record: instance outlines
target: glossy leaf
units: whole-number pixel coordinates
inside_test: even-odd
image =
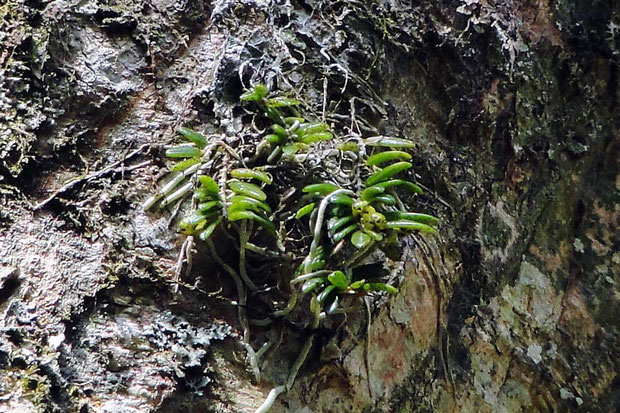
[[[319,287],[324,283],[325,283],[325,277],[319,277],[317,278],[312,278],[304,282],[304,283],[301,288],[302,293],[307,293],[312,291]]]
[[[273,235],[275,235],[275,227],[273,223],[265,218],[256,213],[252,211],[246,210],[241,210],[239,211],[233,211],[228,214],[228,218],[230,221],[234,221],[246,219],[255,221],[264,227]]]
[[[354,200],[349,196],[345,194],[339,194],[330,198],[330,202],[333,204],[345,206],[352,206],[354,202]]]
[[[255,179],[263,182],[268,185],[272,183],[273,179],[269,173],[264,172],[253,169],[243,168],[239,168],[231,171],[230,173],[232,177],[242,179]]]
[[[317,193],[323,195],[327,195],[335,191],[340,188],[338,186],[330,183],[319,183],[315,184],[311,184],[306,186],[301,190],[305,193]]]
[[[348,285],[348,280],[346,275],[341,271],[335,271],[328,275],[328,279],[331,284],[335,286],[340,290],[344,290],[347,289]]]
[[[262,201],[266,201],[266,195],[261,188],[254,184],[235,180],[228,181],[228,185],[232,191],[238,194],[245,195],[258,200]]]
[[[292,126],[295,122],[299,122],[301,123],[305,122],[305,119],[301,117],[287,117],[285,118],[284,119],[284,124],[288,126]]]
[[[391,211],[385,213],[386,218],[391,221],[402,220],[417,222],[424,224],[433,226],[437,225],[439,221],[436,217],[426,214],[409,212],[395,211]]]
[[[298,211],[295,216],[298,220],[299,219],[306,215],[310,213],[314,210],[315,206],[315,204],[313,203],[309,203],[311,204],[306,205],[298,210]]]
[[[386,223],[386,228],[393,229],[399,229],[411,231],[415,230],[434,234],[437,233],[436,229],[428,225],[417,222],[414,222],[406,220],[399,220],[397,221],[390,221]]]
[[[387,167],[375,173],[369,177],[366,181],[366,186],[371,186],[389,179],[395,175],[403,171],[412,167],[412,164],[408,162],[398,162]]]
[[[366,145],[370,146],[374,146],[396,148],[412,148],[416,145],[411,141],[406,139],[390,137],[382,136],[378,136],[369,138],[364,141]]]
[[[219,218],[210,224],[203,230],[198,234],[198,237],[203,241],[205,241],[210,238],[214,231],[221,222],[221,218]]]
[[[197,157],[203,154],[201,150],[195,146],[187,145],[180,145],[178,146],[170,147],[165,151],[165,155],[170,158],[188,158]]]
[[[387,194],[384,194],[376,196],[370,201],[374,203],[376,202],[380,202],[381,204],[390,205],[394,205],[396,204],[396,200],[394,196]]]
[[[329,285],[317,296],[317,300],[319,303],[323,303],[327,298],[329,295],[336,287],[335,285]]]
[[[366,246],[372,241],[372,237],[368,234],[364,232],[360,231],[357,231],[352,234],[351,238],[351,242],[356,248],[360,249]]]
[[[401,161],[405,161],[411,159],[412,157],[410,154],[402,151],[387,151],[383,152],[370,156],[366,161],[367,166],[373,166],[381,164],[390,161],[396,160]]]
[[[218,208],[222,205],[219,201],[215,200],[207,202],[203,203],[202,203],[197,206],[197,210],[201,213],[204,214],[210,210],[215,209],[213,208]]]
[[[278,124],[274,124],[270,126],[272,127],[271,128],[277,136],[278,135],[281,139],[285,139],[288,135],[288,133],[285,128]]]
[[[229,209],[238,204],[241,208],[238,209],[251,209],[256,211],[260,209],[266,212],[271,212],[271,208],[267,203],[251,197],[243,195],[236,195],[230,198],[231,205]]]
[[[353,216],[348,216],[344,217],[333,217],[328,220],[327,227],[328,231],[333,232],[337,231],[345,225],[355,219]]]
[[[358,230],[356,229],[360,229],[358,224],[354,224],[347,227],[341,231],[335,234],[332,238],[334,242],[337,242],[341,240],[345,237],[352,232]]]
[[[401,179],[394,179],[375,184],[376,187],[381,187],[386,189],[392,187],[398,186],[402,186],[409,191],[413,193],[419,194],[423,193],[422,189],[417,185],[411,182]]]
[[[205,147],[207,142],[206,138],[202,134],[188,128],[182,127],[176,131],[180,134],[185,138],[196,145],[197,147],[201,149]]]
[[[283,153],[286,157],[290,157],[296,154],[300,149],[297,145],[291,144],[292,145],[287,145],[281,148]]]
[[[384,193],[385,192],[385,188],[380,187],[375,185],[376,186],[370,186],[363,190],[361,196],[362,200],[366,201],[370,201],[373,198]]]
[[[364,279],[353,282],[349,286],[349,288],[355,290],[362,288],[365,283],[365,281]]]
[[[267,134],[264,139],[268,142],[273,144],[277,144],[283,142],[284,140],[282,137],[276,134]]]

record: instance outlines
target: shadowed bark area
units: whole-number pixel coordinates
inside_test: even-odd
[[[370,326],[363,306],[322,332],[293,389],[277,398],[273,412],[421,412],[614,411],[620,409],[620,255],[618,229],[620,210],[620,118],[619,114],[620,4],[612,0],[462,1],[306,1],[92,0],[7,0],[0,11],[0,411],[19,412],[251,412],[261,404],[271,387],[282,383],[303,342],[304,332],[267,355],[262,383],[253,383],[240,344],[234,289],[226,274],[197,258],[191,274],[176,282],[175,267],[182,241],[169,221],[171,212],[145,213],[139,208],[167,171],[162,147],[177,141],[174,132],[179,125],[226,137],[232,143],[249,135],[249,121],[238,101],[243,89],[258,81],[299,98],[319,117],[324,109],[338,130],[356,124],[364,135],[404,136],[416,141],[413,160],[416,176],[427,191],[411,207],[441,217],[440,236],[409,236],[395,278],[401,289],[397,297],[373,297]]]

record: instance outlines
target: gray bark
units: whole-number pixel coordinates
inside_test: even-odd
[[[373,300],[370,327],[362,309],[320,340],[292,390],[280,396],[273,411],[353,412],[463,411],[612,411],[620,409],[620,372],[619,127],[620,6],[615,1],[342,1],[199,1],[9,0],[0,6],[0,231],[0,411],[161,412],[252,411],[261,404],[272,385],[281,383],[301,344],[300,336],[269,356],[264,381],[253,383],[244,361],[231,288],[213,267],[197,265],[176,291],[174,268],[182,241],[163,214],[145,214],[139,207],[167,171],[160,148],[173,142],[178,125],[235,137],[246,131],[237,99],[244,86],[259,80],[284,91],[295,92],[320,114],[327,80],[327,112],[345,115],[342,127],[351,123],[352,110],[364,133],[410,137],[418,143],[414,156],[417,176],[428,192],[413,206],[442,218],[441,237],[409,237],[399,274],[400,295]]]

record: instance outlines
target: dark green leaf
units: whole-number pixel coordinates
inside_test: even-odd
[[[319,287],[326,282],[326,281],[325,277],[319,277],[317,278],[312,278],[304,282],[304,283],[301,288],[302,293],[307,293],[312,291]]]
[[[401,172],[412,167],[412,164],[408,162],[398,162],[387,167],[375,173],[369,177],[366,181],[366,186],[371,186],[383,181],[384,181]]]
[[[340,188],[338,186],[330,183],[316,183],[318,184],[313,184],[305,186],[302,190],[305,193],[317,193],[323,195],[327,195],[335,191]]]
[[[185,138],[191,142],[195,144],[201,149],[205,147],[207,142],[206,138],[201,134],[188,128],[182,127],[176,131],[180,134]]]
[[[435,217],[430,215],[419,213],[408,212],[396,211],[391,211],[385,213],[386,218],[391,221],[402,220],[417,222],[428,225],[434,226],[438,224],[439,220]]]
[[[436,234],[437,233],[436,229],[428,225],[417,222],[414,222],[406,220],[400,220],[396,221],[390,221],[386,223],[386,228],[393,229],[399,229],[411,231],[415,230],[429,233]]]
[[[317,296],[317,300],[319,303],[323,303],[327,298],[329,295],[336,287],[335,285],[329,285]]]
[[[258,200],[262,201],[266,201],[266,195],[260,187],[251,183],[234,180],[228,181],[228,185],[232,191],[238,194],[245,195]]]
[[[354,224],[337,233],[333,236],[333,242],[337,242],[341,240],[349,234],[354,231],[360,228],[358,224]]]

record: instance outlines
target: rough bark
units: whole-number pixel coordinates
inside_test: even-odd
[[[350,315],[344,324],[320,340],[293,390],[281,396],[273,411],[612,411],[620,408],[620,372],[619,125],[620,4],[611,0],[463,1],[283,1],[117,0],[9,0],[0,6],[0,260],[0,412],[68,411],[93,412],[254,411],[273,383],[281,383],[300,346],[292,341],[271,357],[265,381],[254,385],[244,363],[231,292],[222,274],[198,266],[175,292],[174,267],[181,242],[164,215],[146,214],[138,208],[166,171],[160,147],[173,141],[176,127],[186,125],[235,137],[245,129],[237,99],[243,88],[256,80],[296,93],[320,113],[326,80],[328,112],[356,117],[368,133],[410,137],[418,143],[414,157],[419,180],[429,191],[416,205],[443,218],[440,238],[409,237],[399,276],[401,293],[393,299],[373,299],[370,327],[363,312]]]

